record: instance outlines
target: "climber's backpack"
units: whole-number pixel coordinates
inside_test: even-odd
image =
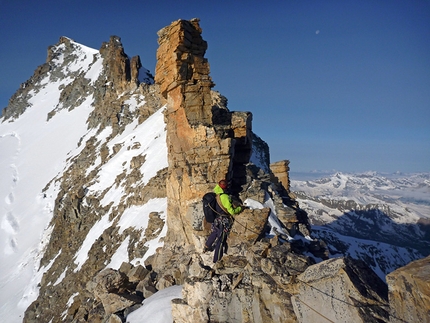
[[[217,205],[216,197],[216,193],[213,192],[209,192],[204,195],[202,199],[203,205],[203,210],[205,217],[206,221],[209,223],[213,223],[215,219],[219,215],[216,211],[216,203]]]

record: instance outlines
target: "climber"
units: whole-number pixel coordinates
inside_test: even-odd
[[[215,263],[222,258],[224,252],[227,252],[227,238],[233,223],[233,216],[242,212],[245,207],[241,205],[235,207],[232,202],[232,199],[230,195],[226,193],[228,188],[228,184],[226,180],[221,180],[215,187],[213,191],[216,193],[216,213],[220,216],[217,216],[212,224],[211,232],[205,244],[204,251],[205,252],[214,250],[214,255],[213,262]]]

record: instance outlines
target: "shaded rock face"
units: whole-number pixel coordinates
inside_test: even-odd
[[[400,323],[403,322],[430,322],[430,257],[415,261],[403,267],[398,269],[386,276],[389,291],[390,311],[390,322]]]

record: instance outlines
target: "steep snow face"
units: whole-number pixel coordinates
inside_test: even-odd
[[[125,131],[111,140],[107,141],[111,133],[110,128],[107,128],[101,133],[96,138],[102,142],[108,142],[107,147],[110,153],[114,150],[114,147],[121,147],[120,151],[111,158],[108,163],[102,165],[98,172],[97,181],[87,188],[89,194],[94,194],[97,196],[106,189],[109,189],[107,194],[103,196],[102,205],[106,205],[113,201],[116,206],[124,195],[121,186],[117,186],[113,185],[120,169],[125,171],[125,175],[130,174],[131,170],[130,164],[133,156],[144,155],[146,160],[141,167],[140,171],[143,175],[143,180],[138,184],[145,185],[161,169],[167,167],[167,156],[166,135],[164,122],[163,107],[146,120],[143,124],[139,125],[137,119],[127,125]],[[91,172],[94,168],[88,168],[87,173]]]
[[[101,206],[109,206],[110,210],[119,205],[127,194],[124,190],[125,186],[116,184],[116,180],[119,174],[125,174],[125,179],[131,171],[131,162],[135,156],[145,156],[146,160],[139,169],[144,178],[133,185],[142,187],[162,169],[168,166],[167,158],[166,134],[163,113],[166,107],[162,107],[139,126],[136,120],[126,126],[125,131],[110,140],[111,129],[107,128],[96,137],[102,143],[107,143],[106,147],[112,152],[115,147],[121,147],[119,151],[103,165],[100,160],[87,170],[87,174],[99,165],[96,180],[86,188],[86,194],[100,199]],[[150,213],[156,212],[162,215],[162,219],[165,220],[167,203],[166,198],[155,198],[140,206],[131,206],[125,210],[118,222],[119,234],[123,233],[128,227],[143,230],[147,227]],[[114,225],[111,212],[107,212],[105,216],[96,223],[91,229],[75,258],[76,267],[73,272],[79,271],[88,257],[88,252],[91,248],[95,240],[99,238],[106,229]],[[127,250],[128,244],[123,241],[123,247],[115,254],[108,267],[118,269],[122,262],[129,262],[133,264],[144,261],[147,257],[154,253],[157,248],[163,245],[161,241],[167,230],[165,226],[157,238],[146,245],[149,250],[143,258],[129,259]],[[131,104],[132,109],[137,108]]]
[[[102,196],[102,204],[112,207],[119,204],[124,195],[123,186],[114,182],[119,174],[128,174],[131,168],[130,162],[134,156],[142,155],[146,160],[139,169],[144,178],[135,184],[144,186],[161,169],[167,167],[167,153],[163,107],[139,125],[136,120],[127,125],[120,135],[112,138],[112,129],[108,127],[99,133],[94,129],[88,129],[87,119],[93,110],[94,98],[91,88],[102,74],[103,60],[98,51],[79,44],[70,40],[73,51],[68,51],[63,43],[50,49],[52,55],[49,72],[38,78],[32,78],[31,90],[14,100],[23,108],[20,113],[0,123],[0,220],[0,315],[5,322],[21,322],[26,308],[37,298],[42,277],[62,254],[62,249],[46,266],[39,266],[53,229],[49,224],[53,216],[54,204],[60,189],[59,184],[64,171],[68,169],[76,156],[81,153],[87,140],[94,137],[111,152],[115,149],[114,157],[102,163],[100,159],[87,169],[87,173],[97,170],[96,180],[87,187],[87,194],[97,198]],[[151,199],[146,205],[129,207],[117,222],[121,232],[131,227],[144,230],[151,212],[157,212],[164,221],[166,213],[166,198]],[[68,270],[78,270],[85,263],[89,250],[105,228],[113,224],[108,214],[106,218],[100,219],[90,231],[74,259],[53,284],[58,285],[63,281]],[[127,250],[129,240],[125,238],[107,265],[117,269],[123,261],[135,263],[142,261],[161,245],[167,229],[165,225],[154,239],[146,242],[145,247],[148,251],[143,258],[130,259]],[[88,86],[89,92],[65,104],[60,91],[76,81]],[[124,99],[130,111],[137,111],[145,102],[145,97],[137,92]],[[144,70],[145,83],[150,83],[149,72]]]
[[[63,171],[67,157],[71,154],[76,154],[79,149],[76,144],[87,131],[86,121],[91,110],[92,96],[87,97],[81,105],[70,111],[61,110],[48,120],[47,115],[59,105],[60,89],[72,82],[72,78],[54,78],[51,72],[34,86],[26,103],[29,108],[18,118],[12,122],[7,121],[0,124],[0,172],[1,176],[0,197],[1,236],[0,241],[0,300],[2,317],[10,317],[11,313],[16,314],[17,309],[22,313],[29,304],[25,301],[16,307],[37,271],[43,248],[49,237],[48,225],[53,214],[53,207],[57,189],[54,184],[44,194],[42,191],[49,181]],[[97,51],[76,45],[86,58],[67,67],[72,70],[86,71],[88,77],[93,81],[97,74],[101,59],[92,60]],[[55,61],[60,69],[65,58],[60,49],[53,49],[59,53]],[[26,295],[28,301],[32,300],[31,295]],[[6,321],[11,322],[16,321],[15,317]],[[34,292],[27,289],[27,294]]]

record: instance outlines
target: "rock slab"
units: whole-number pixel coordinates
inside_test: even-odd
[[[415,261],[403,267],[398,269],[386,276],[389,289],[390,313],[390,322],[396,323],[409,322],[415,322],[426,323],[430,322],[430,257]]]

